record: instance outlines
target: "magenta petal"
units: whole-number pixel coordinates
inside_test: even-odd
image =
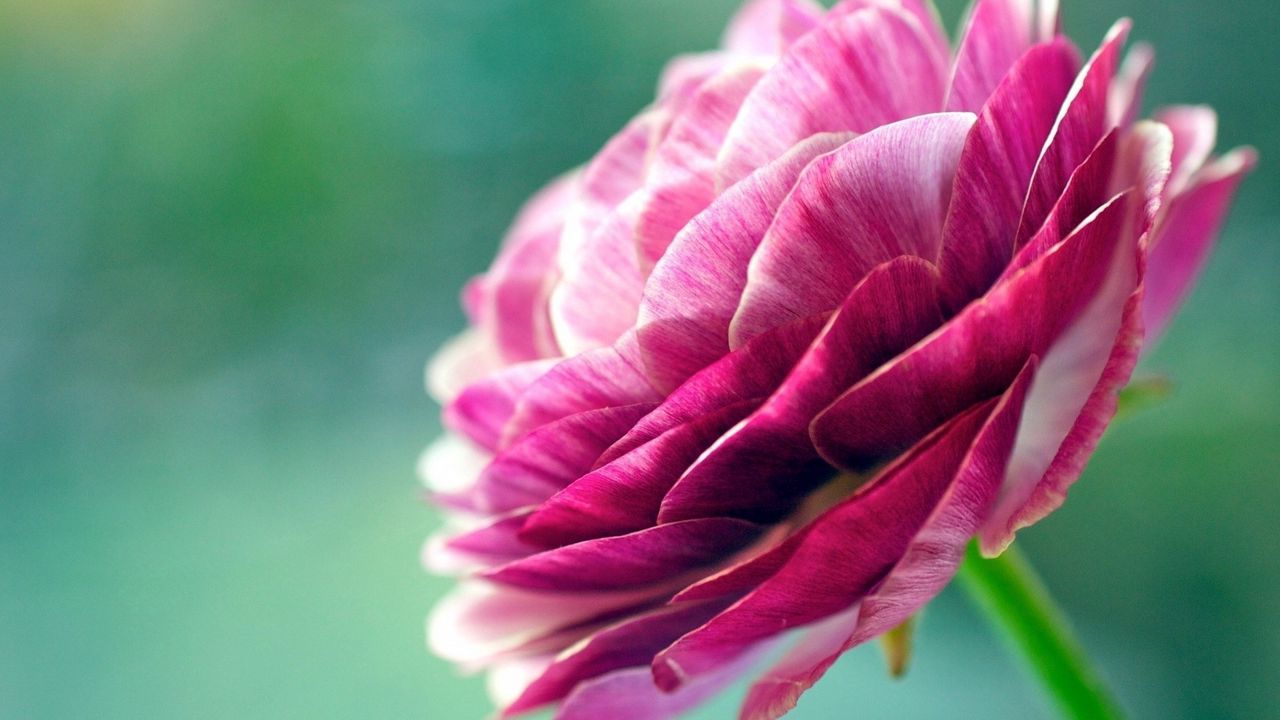
[[[504,428],[514,413],[517,401],[523,393],[555,366],[555,360],[539,360],[509,366],[467,387],[444,409],[442,419],[445,426],[467,437],[485,449],[495,450],[499,447]]]
[[[967,112],[920,116],[880,127],[815,160],[802,174],[782,206],[750,265],[748,282],[730,331],[730,347],[736,347],[761,332],[802,317],[835,309],[870,268],[905,253],[936,262],[941,244],[941,232],[960,150],[975,117]]]
[[[1158,338],[1182,299],[1200,272],[1226,215],[1239,183],[1256,163],[1256,155],[1250,148],[1234,151],[1211,163],[1195,174],[1182,194],[1171,200],[1157,230],[1149,253],[1146,280],[1146,295],[1143,302],[1142,314],[1148,340]]]
[[[681,231],[651,273],[644,292],[638,321],[639,341],[649,373],[660,388],[675,388],[690,376],[728,353],[728,329],[746,283],[748,264],[781,204],[801,172],[814,157],[835,149],[853,136],[845,134],[822,134],[801,142],[773,163],[761,168],[723,194]]]
[[[972,8],[956,53],[950,88],[945,106],[947,110],[979,112],[1008,71],[1031,45],[1032,18],[1032,0],[977,0]]]
[[[943,232],[941,264],[948,306],[957,308],[986,290],[1008,262],[1013,253],[1014,241],[1026,193],[1038,158],[1072,82],[1078,63],[1076,52],[1066,40],[1058,40],[1031,48],[1013,67],[985,104],[965,143],[956,172],[955,185]]]
[[[813,420],[811,435],[820,454],[837,466],[859,468],[900,451],[966,407],[1004,391],[1031,354],[1042,355],[1079,314],[1106,280],[1119,243],[1117,236],[1125,218],[1125,196],[1115,198],[1054,249],[965,308],[947,324],[849,390]]]
[[[850,498],[827,511],[759,561],[779,568],[738,602],[706,624],[684,636],[654,659],[654,676],[663,688],[678,687],[684,680],[705,673],[758,643],[786,630],[801,627],[846,610],[876,588],[906,552],[912,540],[945,495],[968,455],[969,448],[993,409],[994,401],[987,401],[967,411],[934,432]]]
[[[662,607],[601,630],[551,663],[542,674],[525,689],[521,696],[506,708],[503,715],[510,716],[537,708],[565,697],[580,683],[619,669],[639,667],[648,672],[648,666],[655,654],[683,634],[707,621],[723,608],[723,603],[687,603],[677,606]]]
[[[846,388],[935,328],[941,319],[937,301],[937,273],[931,263],[905,255],[875,268],[858,284],[779,387],[757,411],[708,451],[664,498],[659,520],[663,522],[698,517],[725,515],[772,521],[787,513],[818,482],[829,480],[831,469],[821,462],[807,437],[810,420]],[[752,483],[741,482],[744,477],[754,478]]]
[[[794,44],[748,95],[720,153],[718,186],[725,189],[781,155],[800,141],[816,133],[839,131],[866,132],[886,123],[940,109],[945,86],[946,59],[916,20],[906,13],[882,7],[871,7],[831,18]]]
[[[1038,161],[1029,187],[1018,228],[1015,247],[1021,247],[1038,229],[1060,194],[1072,172],[1088,155],[1110,128],[1107,110],[1108,97],[1120,50],[1128,34],[1131,22],[1122,19],[1112,26],[1101,45],[1081,70],[1057,119]]]
[[[741,63],[732,66],[703,85],[678,117],[658,148],[650,167],[641,197],[635,228],[636,246],[646,273],[663,254],[677,233],[696,215],[708,206],[715,197],[715,167],[717,154],[744,98],[765,71],[764,63]]]
[[[537,427],[576,413],[595,409],[661,401],[663,396],[653,388],[645,373],[633,332],[628,333],[612,346],[601,348],[566,359],[556,364],[524,389],[519,395],[515,411],[502,436],[504,446]]]
[[[750,689],[741,716],[753,720],[774,720],[793,707],[801,694],[819,679],[843,652],[901,624],[941,591],[956,572],[970,537],[977,531],[1000,486],[1003,471],[1011,451],[1035,367],[1033,359],[1005,393],[973,443],[943,498],[883,582],[849,611],[834,615],[809,629],[801,646],[767,671]]]
[[[684,471],[711,443],[756,407],[759,401],[747,400],[718,408],[678,425],[581,477],[542,504],[525,525],[523,537],[547,546],[556,546],[594,538],[640,530],[654,524],[663,497]]]
[[[601,453],[629,431],[634,423],[655,407],[652,402],[587,410],[547,423],[526,434],[499,453],[482,472],[469,494],[474,507],[486,513],[498,513],[541,503],[591,469]]]
[[[508,563],[538,552],[543,548],[524,542],[517,535],[529,513],[526,508],[500,515],[482,527],[445,538],[434,538],[429,542],[424,554],[425,565],[435,572],[450,573],[469,571]]]
[[[762,528],[752,523],[726,518],[709,518],[678,523],[663,524],[625,535],[589,540],[542,552],[485,572],[481,576],[496,583],[535,590],[568,592],[614,591],[667,583],[691,571],[720,562],[758,537]]]
[[[823,9],[811,0],[749,0],[735,15],[728,25],[721,43],[722,47],[732,52],[768,56],[780,54],[789,45],[817,26],[823,14]]]

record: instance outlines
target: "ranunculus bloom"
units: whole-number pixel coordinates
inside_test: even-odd
[[[554,182],[523,209],[490,270],[467,286],[463,300],[473,326],[438,355],[428,373],[450,433],[424,455],[423,470],[436,499],[450,509],[451,527],[427,544],[429,566],[466,575],[430,620],[431,647],[466,668],[489,670],[493,695],[507,716],[558,702],[560,718],[664,718],[679,713],[743,674],[754,676],[742,717],[777,718],[845,651],[904,622],[949,582],[971,537],[992,554],[1059,505],[1096,445],[1141,351],[1159,333],[1202,264],[1252,153],[1244,149],[1214,159],[1215,115],[1205,107],[1177,107],[1135,122],[1151,52],[1140,46],[1119,62],[1129,24],[1118,22],[1092,54],[1083,57],[1058,31],[1057,8],[1024,0],[978,0],[952,49],[926,0],[848,0],[826,12],[805,0],[752,0],[731,23],[720,50],[674,60],[663,74],[657,98],[582,168]]]

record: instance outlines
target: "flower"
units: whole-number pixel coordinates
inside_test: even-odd
[[[950,581],[972,537],[991,555],[1059,505],[1095,447],[1142,350],[1160,333],[1205,259],[1239,181],[1255,162],[1248,148],[1213,158],[1216,116],[1206,107],[1176,107],[1136,121],[1151,51],[1139,45],[1119,61],[1130,24],[1119,21],[1086,59],[1059,32],[1056,6],[1027,0],[977,0],[952,51],[927,0],[845,0],[827,12],[805,0],[751,0],[730,24],[721,50],[675,59],[664,72],[656,99],[581,169],[554,181],[522,210],[491,268],[463,292],[471,327],[436,356],[428,375],[449,432],[426,452],[421,465],[434,499],[450,510],[449,526],[424,551],[429,567],[466,576],[433,613],[429,634],[434,651],[469,669],[485,669],[505,717],[558,702],[558,718],[666,718],[692,706],[743,674],[753,676],[742,717],[777,718],[846,650],[903,624]]]

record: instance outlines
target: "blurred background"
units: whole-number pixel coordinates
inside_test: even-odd
[[[549,177],[584,160],[650,96],[662,62],[674,53],[711,47],[736,0],[297,0],[0,0],[0,718],[483,718],[488,707],[479,679],[463,678],[424,650],[421,619],[447,585],[418,570],[417,549],[437,518],[420,500],[412,469],[419,449],[438,432],[436,410],[421,391],[421,367],[433,348],[463,325],[455,297],[464,279],[483,268],[520,201]],[[1173,398],[1114,427],[1065,509],[1021,537],[1134,715],[1152,718],[1264,718],[1280,708],[1280,560],[1276,537],[1280,458],[1280,78],[1273,5],[1263,0],[1066,0],[1066,28],[1089,51],[1121,13],[1160,51],[1147,103],[1209,102],[1222,113],[1220,148],[1253,142],[1263,155],[1200,287],[1142,372],[1173,378]],[[948,591],[926,615],[913,670],[904,682],[887,680],[875,647],[850,653],[801,704],[796,718],[1050,717],[1049,709],[958,592]],[[725,698],[698,717],[730,717],[735,698]],[[953,28],[962,3],[947,0],[941,14]]]

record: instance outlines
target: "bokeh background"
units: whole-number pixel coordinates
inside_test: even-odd
[[[0,0],[0,718],[481,718],[488,708],[479,679],[462,678],[423,649],[422,616],[447,585],[418,570],[417,548],[437,517],[419,501],[413,468],[417,452],[438,430],[436,411],[421,390],[421,366],[433,348],[463,324],[455,298],[464,279],[484,266],[519,201],[546,179],[583,160],[649,98],[662,61],[674,53],[711,47],[736,0]],[[1200,287],[1142,372],[1174,379],[1170,400],[1115,426],[1064,510],[1024,535],[1024,543],[1135,716],[1153,718],[1267,718],[1280,708],[1280,556],[1276,532],[1280,501],[1280,72],[1274,5],[1264,0],[1066,0],[1066,27],[1090,50],[1116,15],[1127,14],[1160,54],[1147,102],[1210,102],[1222,113],[1221,146],[1253,142],[1263,155]],[[886,679],[875,647],[850,653],[800,705],[796,718],[1049,717],[1049,709],[958,591],[948,591],[926,615],[913,672],[901,683]],[[731,717],[732,697],[698,716]],[[941,13],[954,26],[961,3],[947,0]]]

